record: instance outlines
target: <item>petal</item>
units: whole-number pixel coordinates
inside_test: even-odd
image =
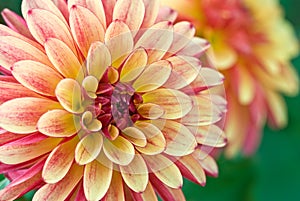
[[[135,201],[142,201],[147,200],[158,201],[157,197],[153,188],[150,182],[148,182],[147,186],[144,192],[141,193],[131,192],[132,196],[133,197]]]
[[[87,56],[88,52],[89,49],[92,43],[98,41],[104,41],[104,35],[105,31],[103,26],[95,15],[89,10],[83,7],[79,6],[73,5],[70,11],[70,20],[69,18],[71,30],[75,40],[85,58]]]
[[[144,103],[152,103],[156,104],[160,106],[164,109],[165,113],[162,117],[162,118],[171,119],[176,119],[180,118],[184,116],[191,111],[192,107],[192,101],[190,97],[183,93],[177,90],[169,89],[157,89],[157,90],[145,93],[142,97],[144,97],[143,98]]]
[[[171,73],[171,63],[165,60],[161,60],[156,62],[155,62],[146,67],[144,71],[142,73],[135,81],[132,86],[135,90],[137,92],[144,92],[151,91],[160,87],[168,80]]]
[[[112,21],[113,11],[117,0],[102,0],[102,2],[105,12],[106,19],[106,23],[107,25],[111,23]]]
[[[157,17],[156,19],[156,23],[164,21],[169,21],[173,23],[176,19],[178,15],[178,13],[174,10],[168,6],[161,6]]]
[[[143,21],[145,13],[145,8],[144,4],[142,0],[118,0],[114,8],[113,15],[113,20],[117,19],[122,21],[126,24],[127,24],[130,29],[130,30],[134,31],[139,29]]]
[[[44,163],[44,159],[30,168],[26,170],[23,174],[16,179],[15,179],[7,186],[4,189],[0,190],[0,199],[3,201],[15,200],[23,194],[31,190],[38,184],[42,183],[41,172]]]
[[[28,38],[33,39],[32,35],[31,35],[30,31],[29,31],[25,21],[23,18],[12,11],[8,9],[4,9],[1,13],[3,17],[3,18],[8,26],[15,31]]]
[[[173,41],[173,27],[171,22],[165,21],[166,22],[161,22],[152,26],[152,27],[148,28],[135,45],[135,48],[142,47],[146,49],[148,54],[148,63],[152,63],[152,62],[160,60],[166,53],[170,47]]]
[[[155,22],[156,18],[157,18],[160,6],[160,1],[158,0],[144,0],[145,12],[145,14],[142,25],[141,26],[142,28],[146,28],[152,26]]]
[[[131,163],[126,166],[120,166],[120,169],[122,176],[123,179],[129,188],[130,188],[134,191],[139,193],[140,192],[144,192],[147,186],[148,182],[148,171],[147,166],[144,160],[141,155],[136,154],[134,158],[131,162]]]
[[[127,140],[121,136],[119,136],[114,140],[112,141],[106,138],[104,139],[104,143],[103,147],[105,155],[113,162],[120,165],[128,165],[133,159],[135,154],[133,145]]]
[[[52,66],[52,65],[45,54],[40,50],[34,46],[18,38],[11,36],[0,36],[0,66],[3,66],[5,69],[10,70],[10,68],[15,62],[23,60],[31,60],[40,62],[47,65]]]
[[[196,150],[193,154],[193,158],[195,158],[201,165],[204,170],[210,175],[216,177],[218,176],[218,166],[216,162],[213,157],[206,153],[200,150]]]
[[[58,99],[60,103],[67,111],[77,113],[81,113],[85,110],[84,109],[82,105],[82,98],[81,87],[77,81],[72,79],[71,79],[68,78],[61,81],[60,82],[57,86],[55,91],[57,99]]]
[[[105,43],[110,51],[112,59],[113,66],[117,68],[119,67],[125,57],[132,51],[134,44],[132,34],[128,26],[123,22],[119,20],[115,20],[110,24],[105,33]]]
[[[146,50],[142,48],[138,48],[132,52],[126,60],[122,68],[120,77],[120,81],[123,82],[129,82],[134,80],[142,73],[144,69],[147,64],[148,60],[148,56]]]
[[[99,158],[90,163],[85,166],[83,182],[84,190],[85,195],[87,200],[99,200],[103,198],[107,192],[110,186],[112,178],[113,169],[112,162],[107,159],[103,153],[101,157],[102,158]]]
[[[102,201],[125,201],[124,192],[123,183],[122,178],[120,173],[116,171],[114,171],[110,187],[106,195]]]
[[[181,187],[183,183],[183,179],[181,174],[179,170],[175,164],[169,159],[160,154],[158,155],[150,156],[146,155],[142,155],[145,160],[152,173],[164,184],[172,188],[179,188]]]
[[[95,77],[99,80],[101,80],[107,69],[111,64],[111,55],[109,50],[106,45],[100,42],[97,42],[92,44],[89,50],[87,58],[87,68],[89,75],[93,75]]]
[[[205,173],[202,167],[200,162],[193,157],[192,155],[188,155],[188,156],[181,157],[176,163],[177,166],[180,170],[183,176],[188,179],[192,181],[201,185],[201,186],[205,186],[206,182],[206,178]]]
[[[53,38],[48,38],[46,42],[45,43],[45,48],[47,55],[54,66],[64,77],[76,79],[80,81],[83,80],[83,72],[81,63],[79,61],[76,56],[72,51],[65,43],[60,40]]]
[[[67,175],[60,181],[54,184],[47,184],[40,188],[35,194],[32,200],[34,201],[49,200],[65,200],[79,182],[82,177],[83,173],[83,167],[79,166],[74,163],[71,168]]]
[[[64,0],[52,0],[55,5],[60,11],[63,15],[66,20],[70,19],[69,18],[69,13],[67,5],[67,2]]]
[[[238,55],[237,54],[234,49],[232,49],[229,45],[224,42],[220,43],[222,44],[216,44],[213,46],[214,58],[215,66],[217,66],[217,68],[221,70],[225,70],[233,66],[237,60]]]
[[[140,104],[137,109],[139,115],[140,115],[145,118],[150,119],[157,119],[163,116],[164,112],[163,108],[158,105],[151,103],[146,103],[144,104]]]
[[[55,38],[60,40],[64,42],[67,46],[73,50],[73,52],[77,52],[76,51],[70,31],[66,24],[58,17],[54,14],[49,11],[40,9],[33,9],[28,11],[28,16],[26,22],[27,20],[28,27],[31,33],[37,41],[43,45],[47,40],[49,38]]]
[[[21,138],[25,137],[27,135],[24,135],[12,133],[0,128],[0,145],[2,145],[8,143],[12,141],[14,141]]]
[[[77,141],[78,143],[78,138],[76,137],[71,140],[56,147],[49,155],[45,163],[43,168],[42,175],[43,178],[46,183],[51,183],[53,184],[58,182],[64,178],[67,174],[71,167],[74,160],[74,152]]]
[[[146,146],[147,142],[146,138],[143,132],[138,129],[134,127],[126,127],[126,128],[122,130],[122,132],[123,136],[133,144],[137,146],[144,147]]]
[[[20,139],[6,144],[1,146],[0,148],[1,152],[0,153],[0,161],[7,164],[17,164],[28,161],[44,154],[50,151],[56,147],[60,142],[63,139],[57,138],[48,138],[42,134],[36,133],[37,134],[32,134]]]
[[[80,124],[80,117],[70,113],[64,110],[51,110],[42,115],[38,121],[37,125],[37,129],[42,133],[48,136],[53,137],[69,137],[73,135],[79,131],[81,127]]]
[[[10,100],[23,97],[40,97],[39,95],[30,90],[26,88],[22,85],[14,81],[8,81],[4,80],[5,77],[9,77],[7,76],[0,76],[0,105],[5,102],[9,100]]]
[[[80,165],[84,165],[89,163],[96,159],[98,155],[99,155],[103,145],[103,137],[101,133],[96,132],[94,133],[89,134],[82,139],[81,140],[77,145],[75,152],[75,158],[76,162]]]
[[[196,79],[200,72],[201,63],[199,59],[193,57],[181,56],[173,56],[173,57],[166,59],[171,62],[172,66],[172,71],[170,76],[166,83],[163,86],[167,88],[180,89],[187,86],[188,85]]]
[[[163,133],[166,140],[166,148],[164,152],[168,154],[168,155],[177,156],[184,156],[189,154],[193,152],[196,148],[197,144],[196,140],[194,136],[189,130],[189,129],[180,123],[173,121],[169,120],[165,120],[159,119],[161,120],[155,120],[151,121],[156,127],[160,129],[162,133]]]
[[[146,146],[140,147],[136,147],[137,150],[145,154],[149,155],[153,155],[158,154],[164,151],[166,146],[166,142],[164,137],[162,133],[157,127],[150,123],[142,121],[140,121],[135,123],[135,127],[139,129],[139,130],[143,132],[147,139],[147,143]]]
[[[202,38],[197,37],[193,37],[188,44],[185,45],[181,50],[176,53],[176,55],[181,55],[193,57],[199,58],[210,46],[209,42],[206,40]]]
[[[50,67],[38,62],[27,60],[25,61],[20,61],[14,64],[12,68],[12,73],[15,78],[24,86],[25,86],[31,90],[46,96],[55,96],[55,90],[56,86],[59,82],[59,81],[63,79],[62,76]]]
[[[215,125],[207,125],[209,126],[189,127],[188,127],[190,130],[194,135],[198,143],[201,144],[214,147],[223,147],[226,145],[227,141],[226,135],[225,134],[222,129]]]
[[[49,110],[62,108],[57,102],[46,99],[36,98],[27,97],[29,98],[19,98],[8,101],[4,103],[0,106],[0,126],[6,130],[11,132],[23,134],[30,133],[37,131],[36,125],[40,117]]]

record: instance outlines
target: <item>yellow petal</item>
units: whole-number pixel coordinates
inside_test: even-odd
[[[143,104],[140,104],[137,109],[139,114],[143,117],[149,119],[157,119],[163,116],[164,112],[163,108],[158,105],[151,103],[147,103]]]
[[[133,144],[140,147],[145,147],[147,143],[146,137],[145,136],[143,132],[138,129],[134,127],[126,127],[126,128],[122,130],[122,132],[123,136]]]
[[[103,200],[104,201],[125,201],[124,191],[122,178],[120,173],[116,171],[113,171],[113,175],[110,187],[106,195]]]

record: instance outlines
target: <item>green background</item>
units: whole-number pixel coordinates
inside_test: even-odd
[[[208,178],[206,187],[200,187],[186,180],[183,189],[188,201],[280,201],[300,201],[300,95],[293,98],[286,98],[289,111],[289,127],[279,131],[274,131],[266,127],[264,130],[264,134],[260,148],[255,155],[250,158],[244,158],[240,157],[232,160],[227,160],[221,157],[218,161],[220,172],[219,178]],[[297,33],[298,38],[300,38],[300,0],[280,0],[283,6],[288,20],[292,22]],[[0,0],[0,10],[6,7],[19,12],[21,0]],[[300,69],[300,57],[293,60],[299,75]],[[25,196],[22,200],[29,200],[32,195],[32,193]],[[0,189],[8,182],[4,181],[0,183]],[[0,180],[5,178],[0,176]],[[4,22],[0,19],[1,23]]]

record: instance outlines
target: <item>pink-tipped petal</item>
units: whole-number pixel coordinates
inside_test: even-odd
[[[154,24],[159,11],[160,5],[160,1],[158,0],[142,0],[144,1],[145,9],[145,14],[143,22],[141,26],[143,28],[147,28],[153,25]]]
[[[80,49],[83,55],[86,57],[88,53],[88,51],[90,47],[93,42],[99,41],[103,42],[104,40],[104,35],[105,31],[103,26],[95,15],[89,10],[83,7],[73,5],[70,11],[70,20],[69,18],[71,30],[76,42]]]
[[[74,163],[73,164],[67,175],[61,180],[58,182],[54,184],[47,184],[40,188],[35,194],[32,200],[34,201],[38,201],[45,200],[50,201],[61,200],[65,200],[79,182],[82,177],[83,173],[83,167],[79,166]]]
[[[199,58],[200,56],[204,54],[204,53],[210,46],[209,42],[203,38],[195,37],[191,39],[189,43],[184,46],[181,50],[176,53],[177,55],[181,55],[195,57]]]
[[[66,20],[70,19],[69,18],[69,13],[67,4],[66,0],[52,0],[55,5],[60,11],[63,15]]]
[[[63,139],[57,138],[49,138],[39,133],[35,133],[35,134],[28,135],[28,136],[12,142],[6,144],[0,147],[0,161],[7,164],[17,164],[28,161],[44,154],[50,151],[56,147],[60,142]]]
[[[29,60],[23,60],[25,61],[20,61],[14,64],[12,68],[12,73],[15,78],[24,86],[25,86],[31,90],[46,96],[55,96],[55,90],[56,86],[63,77],[56,71],[52,68],[41,63]]]
[[[53,184],[58,182],[64,178],[70,169],[74,160],[74,152],[76,144],[78,141],[78,137],[77,139],[76,137],[71,140],[56,147],[49,155],[45,163],[43,168],[42,175],[43,178],[46,183],[51,183]]]
[[[156,23],[164,21],[169,21],[173,23],[176,19],[178,15],[178,13],[174,10],[172,8],[165,6],[161,6],[163,7],[160,7],[158,15],[156,19]]]
[[[218,166],[214,158],[208,154],[203,151],[199,150],[197,150],[191,155],[193,155],[193,159],[194,158],[199,162],[202,167],[206,172],[207,173],[212,176],[217,177],[218,175]]]
[[[23,134],[30,133],[37,131],[37,123],[40,117],[49,110],[56,109],[60,109],[61,107],[59,103],[47,99],[27,97],[25,98],[19,98],[8,101],[4,103],[0,106],[0,126],[6,130],[11,132]]]
[[[37,125],[37,129],[42,133],[48,136],[53,137],[69,137],[73,135],[79,131],[81,127],[80,124],[80,116],[75,115],[64,110],[51,110],[42,115],[39,119]]]
[[[147,186],[144,192],[140,193],[138,193],[131,191],[131,194],[134,200],[135,201],[143,201],[148,199],[154,201],[158,201],[157,197],[153,188],[150,182],[148,182]]]

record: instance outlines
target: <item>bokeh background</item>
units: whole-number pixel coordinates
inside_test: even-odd
[[[228,160],[221,156],[218,161],[220,173],[219,178],[208,178],[206,187],[200,187],[186,180],[183,189],[188,201],[279,201],[300,201],[300,94],[296,97],[292,98],[286,98],[289,112],[289,126],[282,130],[275,131],[267,127],[264,130],[264,135],[258,152],[253,156],[248,158],[238,157],[234,159]],[[300,0],[280,0],[285,11],[286,17],[294,26],[298,37],[300,40]],[[20,14],[20,8],[21,0],[0,0],[0,11],[4,8],[9,8]],[[297,69],[298,75],[300,75],[300,55],[292,61]],[[0,174],[0,189],[4,187],[9,182]],[[29,193],[22,198],[17,201],[31,200],[33,193]],[[2,17],[0,22],[3,23]]]

